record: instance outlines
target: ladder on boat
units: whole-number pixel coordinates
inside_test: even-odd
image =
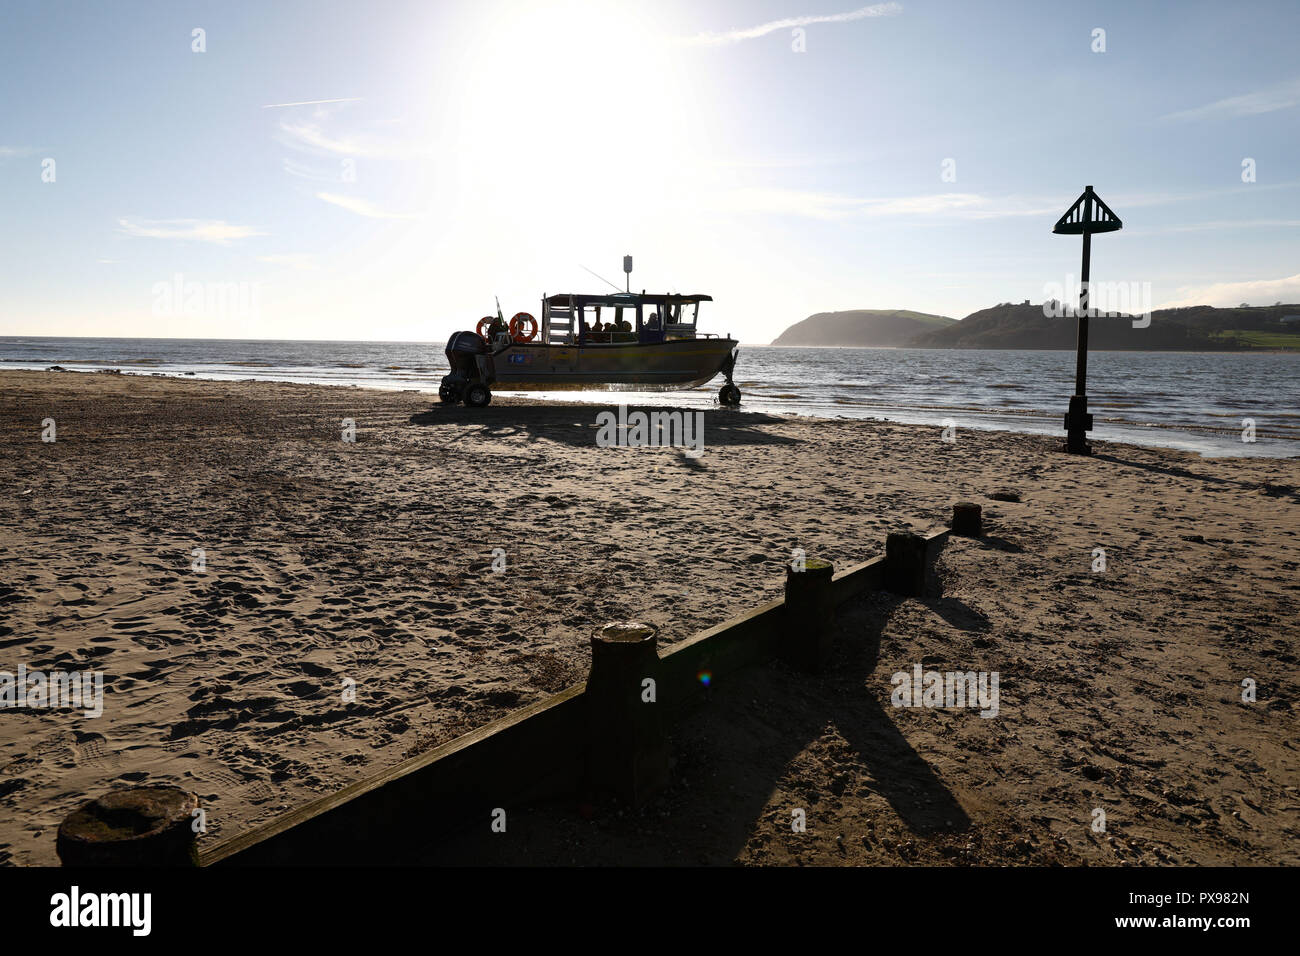
[[[565,307],[552,304],[546,306],[547,330],[546,341],[550,344],[562,344],[571,333],[575,342],[577,338],[577,331],[575,311],[571,303]]]

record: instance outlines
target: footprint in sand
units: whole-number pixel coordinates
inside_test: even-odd
[[[79,741],[77,749],[77,758],[78,762],[87,766],[99,768],[115,768],[121,765],[121,755],[107,747],[108,739],[99,734],[78,734]]]
[[[27,756],[21,756],[0,767],[0,775],[5,776],[17,776],[36,769],[40,766],[41,761]]]
[[[199,778],[202,782],[216,784],[220,789],[217,797],[228,797],[238,802],[249,803],[261,803],[276,797],[276,791],[264,780],[256,778],[249,780],[224,767],[219,767],[209,770],[205,770]]]
[[[197,776],[201,782],[214,784],[221,788],[222,794],[231,794],[242,788],[245,782],[243,778],[224,768],[218,767],[204,770]]]
[[[363,667],[376,665],[379,661],[379,647],[378,642],[371,638],[364,638],[356,642],[352,650],[356,666]]]
[[[260,780],[255,780],[239,790],[236,794],[237,798],[245,802],[256,804],[262,803],[275,797],[275,790],[265,782]]]
[[[34,754],[40,759],[76,758],[75,739],[72,731],[60,731],[43,741],[37,743],[33,750]]]

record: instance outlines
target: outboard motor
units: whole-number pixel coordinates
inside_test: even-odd
[[[439,395],[442,403],[453,404],[463,400],[477,408],[487,404],[490,397],[488,386],[493,379],[489,347],[482,337],[473,331],[454,332],[444,349],[451,370],[441,381]]]

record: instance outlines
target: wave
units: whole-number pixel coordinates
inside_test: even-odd
[[[961,350],[790,349],[771,347],[741,351],[738,380],[749,408],[781,414],[832,414],[931,422],[942,418],[989,423],[990,428],[1056,433],[1073,388],[1074,356],[1069,352],[982,352],[977,362]],[[1255,418],[1258,435],[1270,441],[1290,441],[1300,429],[1300,356],[1239,353],[1108,353],[1090,372],[1089,391],[1098,426],[1132,435],[1182,435],[1191,443],[1212,438],[1239,451],[1240,419]],[[425,343],[259,342],[193,340],[35,339],[0,338],[0,367],[42,369],[55,365],[84,372],[110,367],[132,372],[225,380],[254,379],[434,391],[442,374],[441,351]],[[646,401],[705,407],[714,402],[715,385],[678,392],[647,394]],[[605,393],[569,393],[555,398],[605,401]]]

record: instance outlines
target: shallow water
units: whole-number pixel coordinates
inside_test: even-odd
[[[736,375],[747,409],[774,413],[892,420],[1059,435],[1074,376],[1073,351],[882,349],[808,349],[742,345]],[[1088,388],[1096,439],[1179,448],[1212,455],[1300,456],[1300,354],[1264,353],[1098,352],[1089,355]],[[173,375],[220,380],[261,379],[435,392],[447,366],[441,343],[341,342],[83,338],[0,337],[0,368],[45,368],[54,364],[73,370],[116,368],[128,373]],[[706,407],[715,403],[718,380],[709,386],[671,393],[531,392],[532,398]],[[1254,422],[1255,442],[1242,441],[1246,418]]]

